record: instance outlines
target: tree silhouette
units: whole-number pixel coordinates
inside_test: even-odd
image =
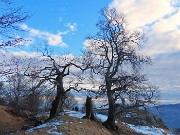
[[[108,103],[109,107],[108,114],[108,119],[102,124],[112,130],[118,130],[115,124],[116,108],[116,102],[123,101],[123,105],[127,99],[129,104],[130,103],[129,107],[136,107],[134,106],[140,107],[145,106],[149,104],[155,103],[156,100],[152,100],[156,97],[156,90],[154,90],[154,86],[150,85],[147,81],[147,77],[141,73],[143,65],[148,65],[152,63],[150,57],[141,55],[138,51],[138,48],[143,44],[144,38],[144,34],[140,31],[132,31],[128,28],[123,14],[118,14],[115,9],[102,9],[102,15],[97,25],[99,29],[98,33],[94,36],[89,37],[86,43],[86,57],[91,60],[91,64],[90,68],[93,75],[91,76],[98,81],[94,81],[98,87],[95,88],[99,89],[99,93],[101,96],[104,95],[108,98]]]

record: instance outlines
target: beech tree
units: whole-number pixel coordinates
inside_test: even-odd
[[[130,104],[129,107],[133,107],[135,106],[140,107],[155,103],[156,96],[156,92],[157,92],[151,84],[147,82],[147,77],[143,74],[142,70],[144,65],[148,65],[152,63],[150,57],[140,54],[138,49],[143,45],[144,41],[144,36],[143,32],[137,30],[133,31],[129,29],[123,14],[118,14],[115,9],[102,9],[102,16],[96,26],[100,29],[95,36],[89,37],[85,43],[86,45],[86,57],[91,60],[91,65],[90,67],[93,79],[96,79],[95,83],[96,87],[99,91],[99,95],[105,95],[107,98],[109,107],[108,112],[108,116],[107,120],[102,124],[112,130],[117,130],[117,126],[115,124],[116,110],[116,103],[118,103],[122,100],[124,105],[125,100]]]

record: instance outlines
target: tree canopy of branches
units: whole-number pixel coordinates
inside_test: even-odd
[[[0,40],[0,58],[1,56],[0,63],[0,67],[1,67],[0,71],[0,75],[7,76],[5,75],[12,74],[13,71],[14,73],[12,66],[15,66],[10,64],[12,60],[12,59],[8,57],[12,55],[11,54],[7,55],[7,49],[9,49],[9,47],[12,47],[22,45],[23,41],[25,41],[25,37],[23,36],[24,32],[21,27],[21,24],[30,18],[30,17],[29,13],[24,11],[22,6],[18,6],[17,3],[16,4],[14,0],[0,0]],[[1,49],[5,49],[6,51],[5,51]]]
[[[24,76],[24,70],[26,65],[23,65],[24,58],[12,58],[9,64],[9,69],[12,69],[10,73],[10,71],[7,73],[2,77],[3,83],[5,88],[3,90],[1,94],[4,98],[7,104],[5,104],[12,107],[17,111],[26,110],[31,111],[35,113],[37,113],[39,110],[41,100],[40,97],[45,89],[43,88],[45,80],[42,80],[38,78],[26,76]],[[47,86],[46,84],[46,88],[47,90]]]
[[[57,56],[53,55],[49,48],[48,49],[48,45],[44,45],[40,50],[43,54],[36,60],[30,61],[25,72],[25,75],[41,79],[42,80],[48,81],[52,83],[56,88],[56,94],[55,98],[52,103],[52,106],[50,111],[50,115],[49,119],[53,118],[60,113],[63,112],[63,108],[65,103],[65,99],[67,98],[68,94],[67,94],[70,90],[74,90],[78,89],[78,85],[81,84],[82,79],[75,75],[74,74],[77,70],[78,68],[81,72],[81,70],[85,70],[85,66],[84,68],[82,63],[81,65],[81,60],[76,60],[75,56],[69,55],[63,55]],[[75,64],[77,62],[80,64]]]
[[[143,69],[143,65],[148,65],[152,63],[150,57],[141,55],[137,49],[143,45],[144,40],[144,36],[143,32],[139,31],[133,31],[129,29],[126,22],[123,14],[118,14],[115,9],[102,9],[102,15],[97,25],[99,32],[94,36],[89,37],[86,43],[86,57],[91,60],[91,64],[90,68],[95,80],[97,78],[96,84],[99,91],[100,95],[107,95],[109,108],[108,112],[108,119],[103,123],[106,127],[116,131],[117,128],[115,124],[115,119],[116,113],[115,108],[116,102],[120,102],[119,98],[126,102],[132,105],[128,107],[133,107],[135,106],[140,107],[155,103],[156,96],[157,92],[152,85],[147,82],[147,77],[141,73],[142,69]]]
[[[23,40],[23,38],[18,35],[18,32],[22,31],[21,27],[20,26],[21,23],[26,21],[30,16],[29,17],[28,13],[23,11],[23,7],[17,7],[13,6],[15,5],[13,1],[11,0],[0,0],[0,7],[1,5],[0,14],[0,47],[3,48],[9,46],[15,46],[20,44]]]
[[[6,83],[6,87],[8,88],[4,89],[9,93],[6,96],[6,100],[8,103],[7,105],[13,108],[17,111],[19,112],[22,110],[26,110],[30,111],[34,113],[36,113],[39,111],[40,103],[40,98],[42,91],[42,86],[44,82],[43,81],[39,81],[38,78],[31,78],[27,77],[22,74],[15,74],[9,76],[7,81]]]

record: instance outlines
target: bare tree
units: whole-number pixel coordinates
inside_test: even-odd
[[[5,99],[7,99],[5,97],[7,93],[5,90],[4,86],[4,82],[0,82],[0,105],[6,105],[6,103],[7,103]]]
[[[27,69],[25,73],[25,75],[39,78],[39,79],[43,79],[50,82],[54,84],[56,88],[56,94],[55,98],[52,103],[52,106],[50,111],[50,115],[49,119],[51,119],[55,117],[58,114],[64,111],[63,110],[63,109],[65,101],[68,95],[67,94],[70,90],[74,90],[78,89],[78,85],[81,84],[81,80],[83,79],[77,78],[75,77],[73,72],[75,71],[75,67],[76,68],[80,70],[85,70],[85,69],[81,63],[81,59],[76,59],[74,56],[70,55],[65,55],[57,56],[53,55],[50,48],[48,48],[48,45],[44,45],[41,49],[38,50],[43,54],[37,60],[33,60],[33,63],[32,61],[28,64]],[[35,65],[34,63],[35,61]]]
[[[6,104],[12,107],[17,111],[26,110],[31,111],[36,113],[39,111],[40,101],[40,97],[42,92],[43,94],[43,88],[45,80],[30,76],[24,76],[24,73],[27,68],[28,64],[27,66],[26,58],[16,57],[12,56],[14,57],[9,59],[10,60],[5,60],[7,64],[6,66],[4,63],[3,68],[4,66],[4,71],[1,79],[2,79],[4,83],[3,83],[5,88],[3,89],[2,94],[5,98],[8,104]]]
[[[20,112],[23,110],[32,111],[30,112],[37,113],[39,110],[41,93],[44,91],[41,89],[44,83],[44,80],[40,80],[37,78],[32,78],[25,76],[22,74],[12,74],[14,75],[9,75],[6,80],[5,85],[6,89],[3,91],[7,92],[2,94],[6,97],[6,101],[10,107],[14,108],[16,112]]]
[[[107,95],[109,108],[108,113],[108,119],[102,124],[112,130],[118,130],[115,124],[116,108],[116,103],[121,101],[118,99],[122,99],[123,103],[128,99],[128,103],[132,103],[131,107],[138,106],[138,107],[147,105],[155,102],[154,98],[156,97],[155,95],[156,91],[153,88],[147,81],[146,76],[141,73],[143,65],[147,65],[152,63],[150,57],[144,56],[138,52],[138,48],[141,47],[144,41],[144,34],[140,31],[132,31],[128,28],[123,14],[118,14],[115,9],[106,9],[102,11],[102,15],[100,20],[97,24],[99,31],[95,36],[89,37],[86,43],[86,55],[89,60],[91,60],[91,64],[90,68],[92,73],[93,73],[92,77],[94,76],[96,87],[99,91],[100,95]]]
[[[13,6],[15,5],[13,1],[11,0],[0,0],[0,7],[1,5],[0,14],[0,48],[3,48],[9,46],[13,46],[20,45],[20,44],[24,39],[17,34],[21,31],[22,31],[20,24],[23,22],[24,22],[30,17],[28,13],[23,11],[23,7],[18,7]]]
[[[15,66],[10,64],[11,59],[8,57],[11,55],[7,50],[10,46],[11,47],[22,45],[22,42],[25,41],[25,37],[21,35],[24,34],[21,24],[30,18],[30,17],[29,13],[24,11],[22,6],[17,6],[17,2],[16,4],[14,0],[0,0],[0,40],[0,67],[1,67],[0,71],[0,75],[6,76],[4,75],[12,74],[13,71],[14,73],[12,66]],[[4,49],[6,50],[2,50],[3,49]]]
[[[93,111],[93,107],[92,98],[87,96],[85,105],[86,111],[86,115],[82,118],[89,119],[94,121],[98,121],[97,116],[96,118]]]

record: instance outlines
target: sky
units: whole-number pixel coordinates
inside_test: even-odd
[[[67,53],[80,54],[83,47],[83,43],[89,35],[94,34],[97,32],[96,23],[99,17],[99,13],[101,9],[107,6],[111,1],[96,0],[86,1],[80,0],[76,1],[72,0],[23,0],[17,0],[17,4],[18,3],[24,6],[24,9],[32,14],[32,16],[25,24],[24,22],[23,28],[29,30],[30,37],[29,38],[34,41],[34,40],[38,41],[38,42],[42,40],[46,41],[51,45],[63,53]],[[32,42],[27,43],[27,47],[30,43]]]
[[[142,29],[145,31],[147,39],[146,45],[142,51],[146,54],[152,56],[154,64],[146,70],[148,74],[150,82],[158,86],[162,93],[162,97],[164,102],[168,101],[174,103],[180,102],[180,0],[88,0],[39,0],[16,0],[16,4],[24,6],[24,9],[31,14],[31,18],[21,25],[22,30],[23,29],[28,31],[23,34],[31,41],[24,43],[24,47],[13,49],[14,53],[21,55],[31,55],[33,51],[34,45],[41,43],[42,41],[48,43],[53,48],[61,53],[71,53],[74,55],[80,55],[87,37],[93,35],[97,32],[96,24],[100,16],[100,10],[105,7],[114,8],[120,13],[125,14],[128,24],[131,29]]]

